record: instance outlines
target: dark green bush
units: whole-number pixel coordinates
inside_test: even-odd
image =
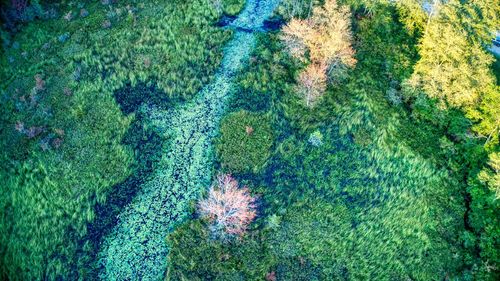
[[[266,246],[259,241],[258,236],[251,238],[244,237],[240,240],[235,240],[229,244],[216,240],[211,240],[209,232],[204,224],[199,220],[195,220],[181,226],[167,238],[167,242],[171,245],[171,249],[167,263],[168,267],[166,280],[170,281],[185,280],[263,280],[266,273],[270,272],[273,261]]]
[[[224,169],[228,170],[229,172],[244,173],[252,172],[257,173],[261,171],[270,155],[270,149],[273,143],[273,134],[269,117],[261,114],[242,110],[229,115],[222,120],[220,137],[217,144],[217,153]]]

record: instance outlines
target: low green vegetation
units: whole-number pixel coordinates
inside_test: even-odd
[[[232,85],[236,74],[244,67],[255,44],[255,35],[250,32],[236,30],[233,37],[223,49],[224,57],[217,71],[209,83],[203,87],[193,99],[168,108],[151,104],[149,100],[139,108],[138,112],[145,117],[144,126],[150,128],[160,136],[158,147],[160,159],[146,181],[137,183],[138,192],[134,195],[129,204],[123,207],[111,232],[103,238],[95,261],[99,279],[108,280],[126,280],[135,279],[158,280],[163,278],[166,269],[164,263],[171,248],[165,242],[165,236],[172,231],[176,226],[189,219],[192,202],[201,199],[206,186],[210,185],[213,169],[214,149],[212,144],[227,106],[227,100],[233,90]],[[208,206],[219,206],[216,199],[207,199],[207,210],[229,210],[217,217],[217,226],[226,225],[225,229],[233,234],[243,232],[254,216],[252,200],[244,186],[239,189],[227,189],[221,194],[240,195],[236,198],[248,201],[245,208],[240,200],[226,200],[223,208],[212,208]],[[274,8],[276,1],[260,5],[254,1],[238,17],[243,21],[250,18],[258,20],[248,21],[248,28],[259,28],[262,23],[258,19],[267,18]],[[241,219],[238,227],[235,221],[230,216]],[[230,201],[234,208],[229,211]],[[216,195],[221,193],[212,192]]]
[[[258,113],[253,113],[243,110],[231,114],[224,118],[221,125],[220,132],[221,136],[216,148],[223,168],[235,173],[258,172],[263,168],[270,154],[270,149],[273,142],[272,131],[269,118]]]
[[[236,15],[243,9],[245,2],[244,0],[224,0],[220,2],[222,2],[223,8],[224,13],[231,16],[235,16]],[[215,3],[221,0],[210,0],[213,1]]]
[[[383,279],[389,276],[398,279],[409,277],[421,280],[433,279],[448,270],[456,270],[457,263],[453,258],[454,254],[461,255],[458,238],[452,229],[459,230],[462,225],[463,202],[459,198],[447,204],[447,210],[440,207],[458,187],[456,181],[428,161],[411,153],[404,145],[393,145],[385,122],[397,122],[393,119],[376,116],[380,106],[368,97],[362,88],[357,91],[356,98],[339,101],[328,99],[328,108],[336,108],[337,112],[323,112],[322,121],[315,120],[297,95],[291,91],[283,93],[271,110],[275,116],[273,124],[280,127],[281,140],[276,146],[267,169],[251,178],[256,192],[260,193],[266,207],[254,227],[242,241],[229,245],[222,245],[210,239],[195,221],[188,228],[193,238],[182,228],[170,238],[174,244],[170,260],[175,261],[169,268],[172,276],[183,276],[189,279],[207,276],[224,279],[227,271],[234,273],[232,278],[248,280],[261,279],[274,271],[278,280],[291,280],[290,272],[303,272],[305,280],[324,280],[332,277],[343,280],[357,279]],[[274,37],[261,39],[263,48],[256,55],[256,61],[266,72],[289,64],[286,59],[275,61],[268,53],[280,53],[279,44]],[[310,144],[309,137],[317,130],[321,132],[323,143],[318,146]],[[264,75],[257,75],[253,82],[255,91],[267,83]],[[210,263],[197,253],[208,254],[218,257]],[[365,69],[351,75],[362,76],[367,74]],[[283,73],[276,81],[286,81],[287,74]],[[331,90],[326,97],[335,98]],[[373,90],[377,86],[371,83],[368,87]],[[289,128],[295,125],[307,129]],[[443,235],[449,236],[450,241],[443,239]],[[296,114],[300,110],[305,113],[301,116]],[[256,258],[254,249],[260,249]],[[241,81],[248,79],[244,73]],[[353,80],[351,86],[359,82]],[[224,271],[219,267],[224,263]]]

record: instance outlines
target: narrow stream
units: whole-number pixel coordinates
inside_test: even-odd
[[[213,154],[212,141],[217,132],[219,122],[225,110],[226,102],[231,92],[233,80],[236,72],[242,69],[255,45],[255,32],[265,32],[264,22],[272,15],[280,0],[247,0],[246,6],[237,18],[227,26],[235,30],[235,36],[224,49],[224,57],[220,67],[211,83],[203,88],[192,101],[167,110],[159,109],[152,106],[144,110],[150,113],[144,117],[146,124],[154,128],[164,141],[158,149],[163,149],[162,157],[149,180],[142,185],[137,195],[118,217],[118,222],[109,235],[104,238],[98,257],[101,270],[98,276],[103,280],[161,280],[165,273],[168,248],[165,239],[168,233],[179,223],[185,220],[188,215],[190,201],[198,199],[203,190],[209,186],[212,173]]]

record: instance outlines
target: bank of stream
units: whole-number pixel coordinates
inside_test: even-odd
[[[117,223],[109,233],[104,237],[97,256],[99,267],[99,277],[103,280],[160,280],[164,275],[168,250],[165,238],[172,229],[188,217],[191,202],[199,198],[202,193],[210,184],[213,166],[213,154],[212,141],[217,133],[219,122],[225,111],[228,98],[231,94],[233,81],[236,73],[242,69],[255,45],[256,37],[255,32],[266,32],[266,21],[272,14],[280,0],[248,0],[243,11],[225,27],[234,29],[234,37],[224,49],[223,60],[211,83],[203,87],[193,100],[166,109],[151,103],[143,103],[140,108],[142,121],[145,127],[150,128],[160,138],[154,143],[162,153],[156,153],[159,158],[152,169],[147,180],[139,183],[136,195],[117,217]]]

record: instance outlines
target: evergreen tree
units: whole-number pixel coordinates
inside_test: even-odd
[[[491,66],[493,58],[484,47],[485,40],[481,34],[486,30],[493,28],[488,26],[492,21],[483,19],[487,14],[482,13],[481,7],[473,3],[460,4],[457,0],[441,6],[434,20],[428,21],[420,47],[421,58],[415,67],[414,79],[430,97],[439,99],[449,106],[465,108],[477,104],[485,93],[494,83],[494,77],[491,71]]]

